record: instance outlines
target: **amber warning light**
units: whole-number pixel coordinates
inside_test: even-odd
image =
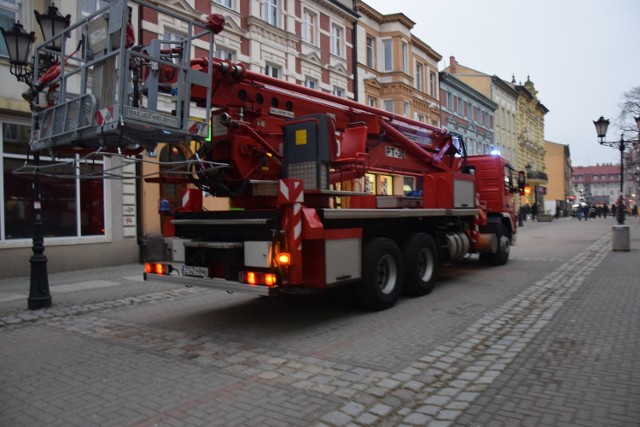
[[[291,262],[291,258],[290,254],[285,252],[282,252],[277,255],[277,261],[279,265],[288,266]]]

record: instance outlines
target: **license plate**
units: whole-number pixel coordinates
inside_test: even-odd
[[[190,276],[207,277],[208,275],[208,269],[207,267],[203,267],[189,266],[184,265],[182,266],[181,267],[181,274],[185,276]]]

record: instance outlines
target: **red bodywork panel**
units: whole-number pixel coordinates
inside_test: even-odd
[[[467,166],[475,169],[476,191],[478,193],[480,206],[488,213],[508,213],[513,224],[513,228],[515,231],[515,202],[514,198],[512,176],[512,171],[509,167],[505,159],[499,156],[489,155],[481,155],[467,157]]]

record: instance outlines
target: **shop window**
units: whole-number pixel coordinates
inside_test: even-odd
[[[84,162],[79,157],[64,159],[41,156],[40,160],[41,206],[44,236],[48,238],[57,237],[73,237],[105,235],[105,226],[104,181],[102,175],[104,169],[102,158]],[[28,157],[29,126],[10,123],[2,123],[3,185],[0,189],[3,197],[2,228],[2,240],[30,238],[33,233],[34,214],[33,209],[33,171],[25,168],[25,164],[32,165],[32,158]]]

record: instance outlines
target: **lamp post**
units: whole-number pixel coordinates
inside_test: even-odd
[[[33,184],[33,211],[34,215],[32,245],[32,255],[30,259],[30,287],[28,299],[28,309],[32,310],[50,307],[52,303],[49,287],[47,265],[47,258],[44,254],[44,246],[43,227],[41,211],[41,187],[39,171],[39,152],[35,151],[33,155],[34,169]],[[30,88],[27,92],[34,93],[37,85],[34,81],[34,64],[30,61],[32,44],[36,41],[35,32],[27,32],[20,23],[16,22],[11,30],[0,29],[8,49],[10,68],[10,73],[15,76],[18,81],[26,83]],[[35,12],[36,19],[41,28],[46,43],[54,36],[68,27],[70,23],[70,15],[62,16],[52,4],[45,15]],[[42,73],[58,61],[58,55],[47,52],[38,65]],[[45,47],[49,50],[60,53],[61,48],[54,41]],[[29,102],[33,109],[32,98],[26,97],[23,93],[23,98]]]
[[[624,224],[624,203],[623,199],[624,195],[624,153],[627,147],[635,145],[639,143],[639,140],[624,140],[624,135],[622,133],[619,141],[605,141],[606,134],[610,121],[602,116],[598,120],[593,122],[595,126],[599,143],[604,146],[608,146],[616,148],[620,151],[620,196],[621,204],[616,209],[616,214],[618,222],[620,225]],[[640,117],[635,117],[636,124],[640,132]]]

